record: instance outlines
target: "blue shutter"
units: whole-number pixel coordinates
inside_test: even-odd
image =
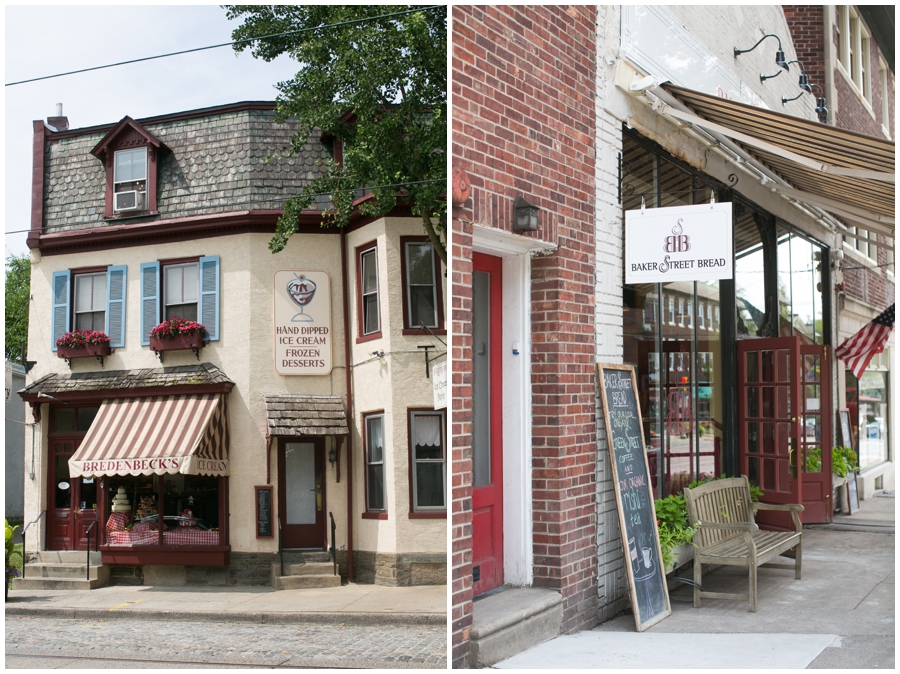
[[[199,263],[200,288],[199,309],[198,313],[200,322],[206,327],[208,334],[208,340],[213,341],[219,339],[219,276],[220,256],[215,256],[200,258]]]
[[[140,268],[141,284],[141,345],[146,346],[150,343],[149,338],[151,329],[157,326],[160,322],[160,262],[142,263]]]
[[[51,351],[57,351],[56,340],[70,330],[70,286],[71,274],[69,270],[52,273],[52,306],[51,329]]]
[[[127,266],[110,266],[108,269],[107,290],[106,333],[110,338],[110,346],[114,348],[120,348],[125,346],[126,298],[126,287]]]

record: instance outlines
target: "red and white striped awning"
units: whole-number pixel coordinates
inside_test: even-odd
[[[228,449],[229,439],[226,409],[226,396],[221,394],[206,394],[117,399],[104,402],[80,446],[69,462],[70,475],[74,477],[87,476],[166,474],[213,475],[229,475]]]

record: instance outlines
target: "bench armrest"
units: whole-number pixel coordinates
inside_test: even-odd
[[[800,504],[771,504],[756,502],[750,503],[754,511],[759,510],[782,511],[790,511],[796,533],[802,531],[802,525],[798,513],[804,511],[804,506]]]
[[[705,529],[719,529],[750,532],[748,531],[757,531],[758,527],[754,522],[750,522],[719,523],[700,520],[694,524],[702,530]]]

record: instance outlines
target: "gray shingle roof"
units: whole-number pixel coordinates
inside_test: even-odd
[[[314,436],[345,435],[349,433],[343,401],[339,396],[286,394],[263,395],[266,407],[269,436],[291,436],[310,435]]]
[[[64,374],[50,374],[22,389],[19,393],[26,394],[44,393],[48,394],[93,391],[110,391],[141,388],[234,383],[217,367],[208,362],[196,365],[168,367],[156,369],[141,369],[117,371],[104,371]]]

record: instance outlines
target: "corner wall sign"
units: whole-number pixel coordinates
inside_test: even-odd
[[[645,283],[664,283],[676,281],[702,281],[733,278],[732,203],[725,202],[698,205],[625,211],[625,280],[626,284]]]
[[[283,375],[326,375],[332,371],[332,334],[330,280],[327,272],[284,270],[274,273],[274,307],[275,371]]]

